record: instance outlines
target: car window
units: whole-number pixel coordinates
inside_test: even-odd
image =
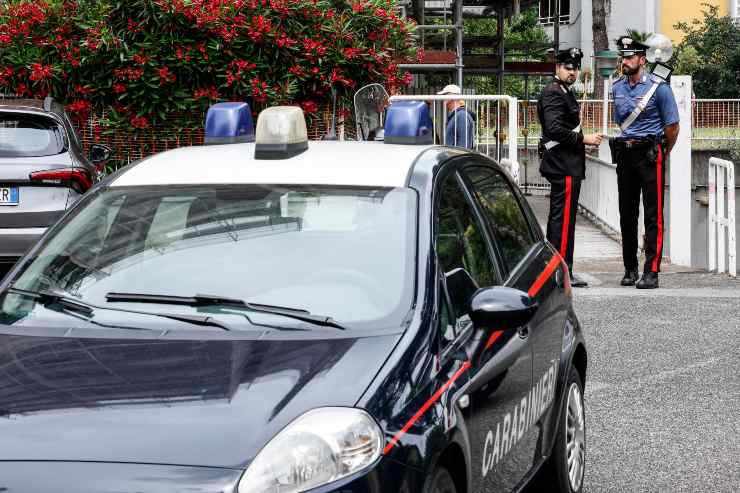
[[[449,304],[442,281],[439,282],[439,334],[440,335],[443,347],[453,341],[455,337],[455,320],[450,308]]]
[[[0,157],[31,157],[56,155],[64,151],[65,147],[64,132],[54,120],[43,116],[9,112],[0,114]]]
[[[480,226],[455,176],[451,175],[445,179],[440,188],[436,242],[437,255],[443,272],[448,279],[447,284],[455,312],[459,316],[467,312],[467,289],[459,281],[452,286],[449,278],[453,275],[456,280],[470,278],[476,287],[484,287],[496,284],[496,276],[492,260]]]
[[[480,166],[471,166],[464,170],[472,185],[473,192],[479,202],[500,249],[503,260],[507,268],[512,271],[536,242],[529,227],[524,213],[507,179],[498,171],[488,167]]]
[[[237,186],[175,186],[113,187],[101,190],[67,218],[64,225],[41,246],[35,259],[20,273],[14,285],[22,289],[38,290],[47,289],[69,293],[90,304],[105,306],[108,292],[120,292],[188,296],[205,293],[261,304],[303,309],[315,314],[329,316],[352,329],[400,327],[413,301],[416,240],[416,194],[408,188],[320,187],[241,185]],[[168,312],[192,311],[192,307],[172,306]],[[254,320],[270,316],[249,314]],[[283,323],[272,317],[268,323]]]
[[[78,135],[76,126],[74,125],[66,112],[64,112],[63,115],[65,120],[67,124],[71,130],[71,138],[79,149],[82,149],[82,144]]]

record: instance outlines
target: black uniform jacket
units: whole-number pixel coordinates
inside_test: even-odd
[[[572,131],[580,126],[579,104],[573,92],[564,84],[555,79],[545,87],[537,103],[538,118],[542,126],[542,143],[559,142],[554,146],[545,150],[540,163],[540,173],[544,176],[569,176],[585,178],[585,147],[583,141],[583,133],[580,129],[576,132]]]

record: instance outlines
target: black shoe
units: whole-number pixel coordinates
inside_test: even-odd
[[[570,282],[571,286],[574,287],[587,287],[588,283],[584,280],[578,276],[575,275],[571,273]]]
[[[637,270],[631,270],[627,269],[620,283],[623,286],[634,286],[638,279],[638,274]]]
[[[643,274],[642,278],[636,283],[636,289],[654,289],[659,287],[658,273],[654,272],[648,272]]]

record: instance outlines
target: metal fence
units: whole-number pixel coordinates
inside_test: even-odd
[[[735,184],[734,166],[732,162],[712,157],[709,161],[708,172],[708,196],[709,200],[708,215],[708,271],[727,272],[733,277],[737,275],[736,258],[735,191]]]
[[[520,162],[521,185],[529,191],[548,191],[549,183],[538,174],[539,161],[536,151],[541,129],[536,110],[536,100],[522,100],[501,96],[492,96],[497,100],[485,101],[481,99],[492,97],[466,94],[461,97],[469,100],[469,106],[477,115],[477,131],[476,148],[496,159],[509,159]],[[135,133],[122,130],[107,132],[100,123],[104,115],[93,115],[79,128],[85,147],[96,141],[109,144],[114,150],[114,164],[119,165],[165,150],[186,145],[201,145],[203,141],[203,128],[175,128],[167,122]],[[740,99],[709,100],[697,98],[691,102],[693,106],[692,149],[729,149],[740,146]],[[608,136],[616,136],[619,130],[613,119],[613,105],[610,101],[605,109],[604,100],[580,99],[582,127],[585,133],[602,132],[606,123]],[[428,96],[430,89],[423,89],[427,95],[419,94],[412,97],[424,100],[434,100],[433,112],[437,137],[443,135],[447,115],[443,102],[449,96]],[[326,105],[318,111],[309,126],[309,138],[318,139],[326,133],[331,117],[331,109]],[[351,110],[344,108],[338,111],[337,132],[340,139],[355,139]],[[516,115],[516,142],[510,139],[513,115]],[[508,101],[517,101],[514,112],[510,111]]]
[[[699,144],[706,142],[714,142],[726,145],[740,141],[740,99],[692,99],[692,143]],[[582,127],[585,133],[594,132],[602,132],[604,124],[604,100],[580,100]],[[521,132],[527,131],[530,137],[540,138],[541,130],[536,111],[536,100],[520,101],[519,119]],[[609,101],[607,111],[608,136],[616,136],[620,130],[614,121],[613,112],[613,102]],[[524,134],[519,137],[523,138]]]
[[[740,148],[740,99],[693,99],[692,104],[692,150],[716,150]],[[538,174],[539,160],[536,152],[537,142],[541,135],[541,128],[537,115],[536,100],[519,101],[519,137],[518,142],[525,179],[522,180],[522,185],[528,191],[549,191],[549,183]],[[604,100],[580,100],[582,126],[584,133],[606,133],[610,138],[619,134],[619,128],[614,121],[612,100],[605,107]]]
[[[510,135],[519,136],[517,112],[519,108],[516,98],[500,95],[428,95],[417,95],[391,96],[391,102],[409,100],[420,100],[427,101],[430,105],[434,130],[434,143],[444,145],[459,145],[455,142],[448,142],[446,127],[448,123],[448,118],[451,114],[446,105],[450,101],[464,100],[466,108],[474,115],[473,147],[478,151],[492,157],[497,160],[509,170],[515,180],[519,181],[520,174],[519,170],[518,157],[519,148],[515,139],[509,139]],[[453,126],[457,120],[451,120]],[[465,129],[460,129],[461,134]]]

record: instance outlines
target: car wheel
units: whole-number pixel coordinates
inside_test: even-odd
[[[444,468],[437,468],[433,474],[431,481],[427,482],[427,487],[424,489],[425,493],[457,493],[454,482],[448,471]]]
[[[551,470],[560,493],[579,493],[582,489],[585,470],[586,446],[586,426],[583,393],[583,385],[579,375],[575,368],[571,368],[566,387],[566,402],[559,420],[558,431],[551,459]]]

